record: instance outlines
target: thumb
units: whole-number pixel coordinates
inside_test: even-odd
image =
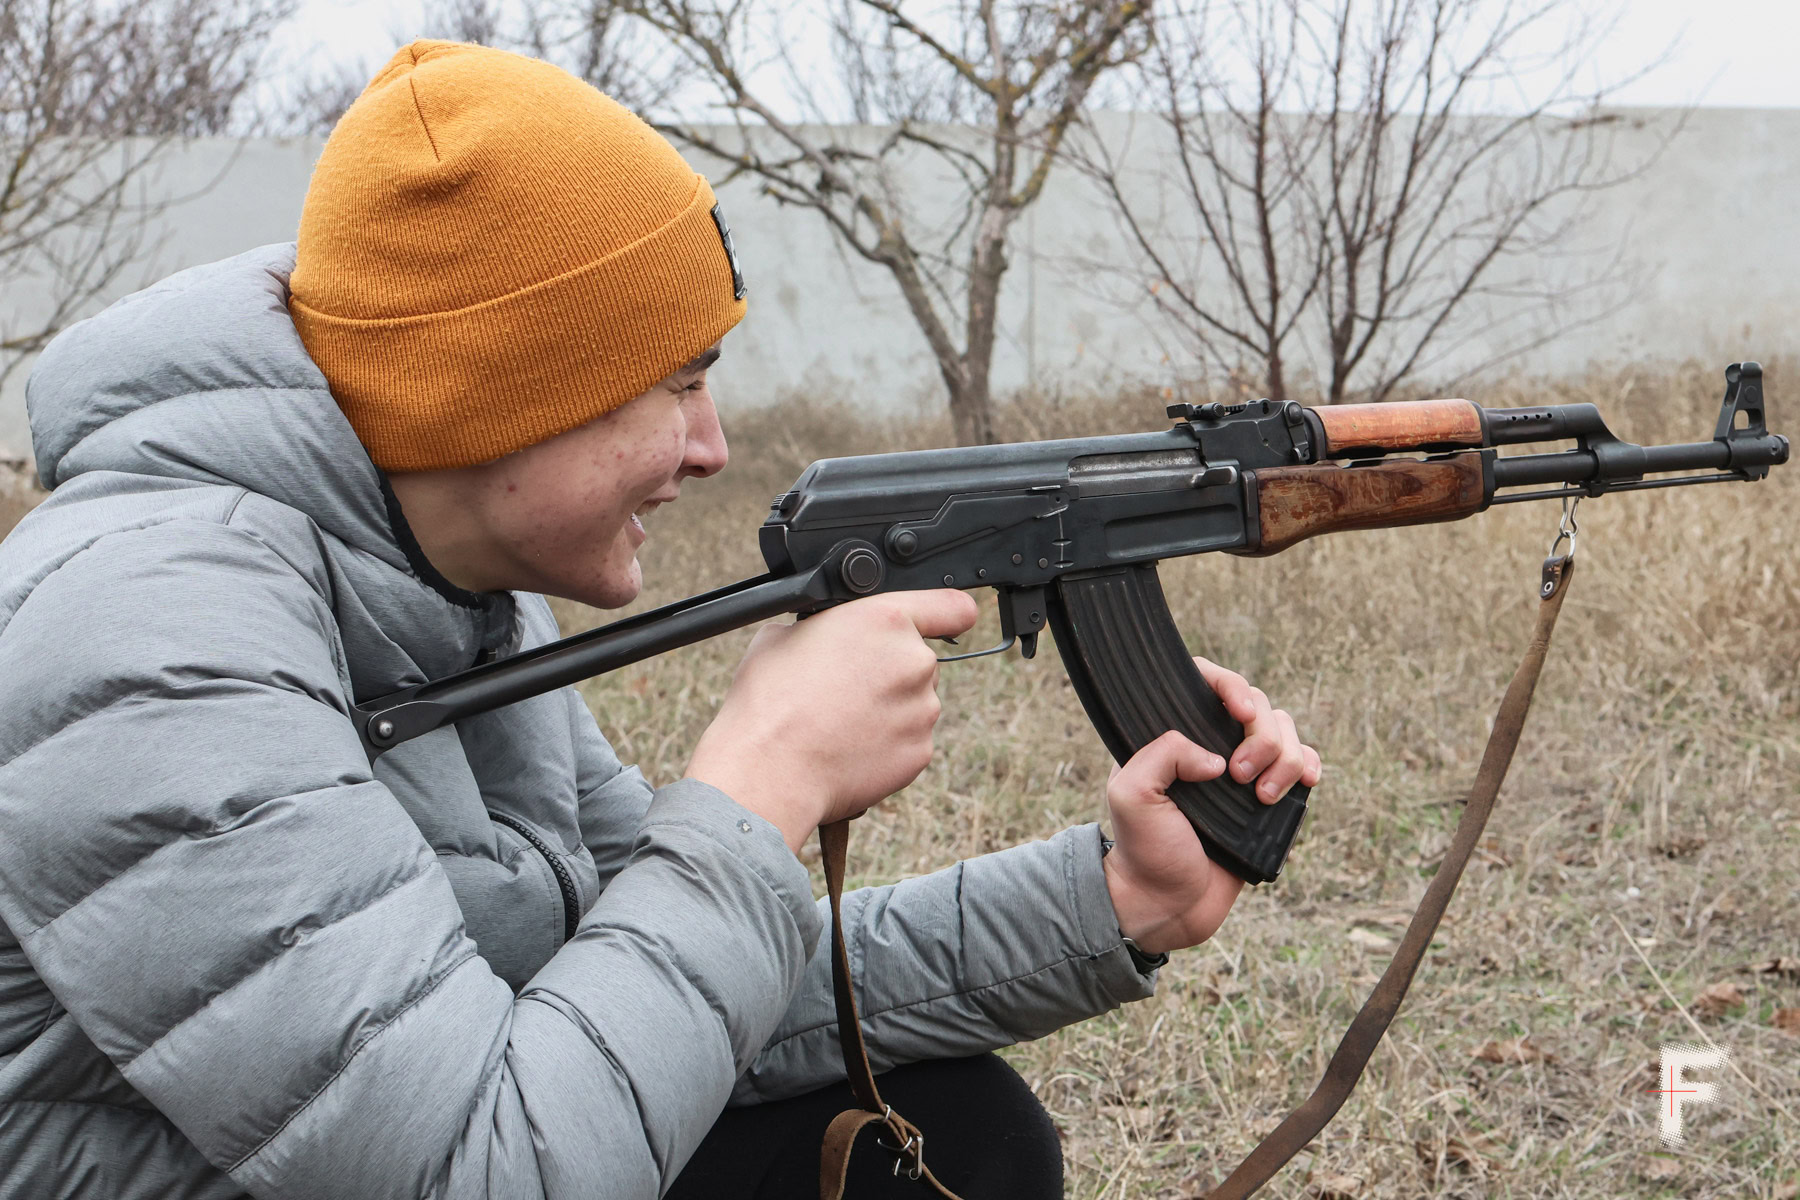
[[[912,621],[921,637],[942,637],[959,635],[973,627],[980,612],[973,597],[955,589],[941,588],[927,591],[907,591],[890,593],[888,598]]]

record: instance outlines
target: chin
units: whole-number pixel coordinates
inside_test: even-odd
[[[625,572],[602,572],[596,577],[578,584],[572,584],[560,595],[595,608],[615,609],[627,606],[638,597],[642,589],[641,570],[634,558]]]

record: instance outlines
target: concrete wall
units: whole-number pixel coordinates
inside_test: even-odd
[[[1553,312],[1539,299],[1487,298],[1463,319],[1449,354],[1432,369],[1442,379],[1466,372],[1516,341],[1550,338],[1518,363],[1535,373],[1573,372],[1598,359],[1698,357],[1719,367],[1739,357],[1771,358],[1800,351],[1800,152],[1800,110],[1714,110],[1692,112],[1660,157],[1640,177],[1600,196],[1579,245],[1595,255],[1624,244],[1630,286],[1578,297]],[[727,341],[715,387],[727,412],[773,403],[797,390],[841,395],[886,411],[942,403],[933,362],[887,272],[838,249],[818,216],[777,205],[740,180],[720,188],[750,288],[750,316]],[[1076,389],[1171,381],[1195,370],[1191,351],[1145,305],[1133,309],[1119,299],[1130,290],[1090,264],[1128,260],[1117,226],[1086,183],[1065,172],[1021,222],[1001,307],[1002,334],[995,364],[996,388]],[[117,289],[122,293],[173,270],[293,236],[318,140],[250,142],[200,141],[182,147],[164,173],[164,187],[180,194],[217,175],[217,185],[168,209],[150,242],[156,247]],[[1644,159],[1675,124],[1672,113],[1625,109],[1614,150],[1623,163]],[[17,371],[0,393],[0,458],[30,455],[23,400],[24,371]],[[1575,254],[1565,251],[1511,264],[1509,277],[1528,282],[1573,278]],[[42,287],[31,279],[0,279],[0,310],[30,311]],[[1147,120],[1114,117],[1108,135],[1153,143]]]

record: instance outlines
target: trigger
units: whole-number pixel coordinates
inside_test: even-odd
[[[1038,637],[1045,627],[1045,614],[1048,610],[1045,589],[1041,587],[1002,589],[1000,599],[1000,611],[1002,634],[1009,643],[1016,638],[1019,643],[1022,657],[1029,659],[1035,656]]]
[[[999,610],[1002,639],[998,645],[979,651],[940,657],[939,662],[957,661],[1000,653],[1018,643],[1023,657],[1028,659],[1035,656],[1039,634],[1045,626],[1046,601],[1044,588],[999,588]]]

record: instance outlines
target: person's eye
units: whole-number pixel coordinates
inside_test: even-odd
[[[696,393],[706,388],[706,381],[704,375],[692,382],[682,389],[683,394]]]

